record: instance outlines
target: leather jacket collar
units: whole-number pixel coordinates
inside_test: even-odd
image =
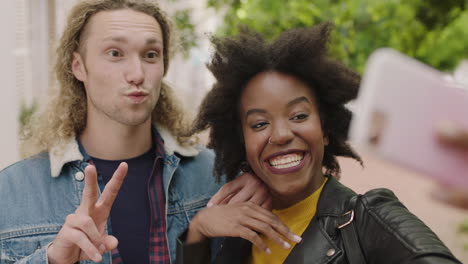
[[[338,182],[336,178],[332,176],[328,176],[328,180],[322,191],[317,207],[317,212],[309,225],[302,235],[303,242],[296,245],[287,258],[284,263],[289,264],[315,263],[319,264],[324,263],[329,263],[339,256],[344,254],[343,249],[330,237],[336,235],[337,229],[337,222],[343,214],[347,212],[348,202],[355,194],[355,192]]]

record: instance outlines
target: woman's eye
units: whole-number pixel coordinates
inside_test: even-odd
[[[111,50],[107,52],[107,54],[113,57],[121,57],[121,53],[117,50]]]
[[[265,122],[259,122],[254,124],[250,127],[253,129],[259,129],[267,125],[269,123]]]
[[[291,120],[302,120],[307,118],[309,116],[306,114],[298,114],[291,118]]]

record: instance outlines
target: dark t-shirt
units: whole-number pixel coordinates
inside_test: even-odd
[[[117,196],[110,213],[112,234],[119,240],[118,249],[121,257],[124,263],[149,263],[150,210],[148,194],[148,181],[152,172],[154,162],[156,155],[154,148],[140,156],[131,159],[125,160],[112,161],[95,158],[91,158],[103,180],[106,185],[121,162],[128,162],[128,173]]]

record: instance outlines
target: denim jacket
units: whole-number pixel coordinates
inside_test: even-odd
[[[53,149],[49,152],[44,152],[11,165],[0,172],[0,264],[19,263],[47,263],[46,249],[48,244],[52,241],[61,228],[67,215],[73,213],[80,203],[84,185],[84,168],[88,165],[86,161],[88,157],[84,150],[79,147],[77,141],[73,139],[60,149]],[[166,200],[167,241],[171,259],[175,260],[176,244],[176,237],[185,230],[193,216],[206,205],[211,196],[215,194],[222,183],[216,183],[212,176],[214,157],[213,152],[200,147],[188,147],[179,145],[174,137],[160,125],[157,129],[165,143],[165,157],[163,173],[163,183]],[[111,264],[111,257],[109,252],[103,256],[102,263]],[[92,263],[87,261],[81,263]]]

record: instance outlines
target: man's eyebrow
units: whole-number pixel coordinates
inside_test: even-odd
[[[103,41],[107,41],[120,42],[126,43],[127,41],[127,39],[123,37],[115,36],[111,36],[104,38]]]
[[[157,44],[162,44],[162,42],[158,39],[154,38],[150,38],[146,40],[146,44],[148,45]]]
[[[128,42],[127,38],[118,36],[110,36],[105,38],[104,37],[103,41],[110,41],[117,42],[126,43]],[[159,44],[163,43],[158,39],[156,38],[150,38],[146,40],[146,45]]]
[[[246,112],[245,117],[249,117],[248,116],[255,113],[264,114],[266,113],[266,111],[262,109],[258,109],[254,108],[255,109],[251,109]]]
[[[304,96],[303,96],[296,98],[287,103],[287,105],[288,107],[302,102],[306,102],[311,103],[309,99]]]

